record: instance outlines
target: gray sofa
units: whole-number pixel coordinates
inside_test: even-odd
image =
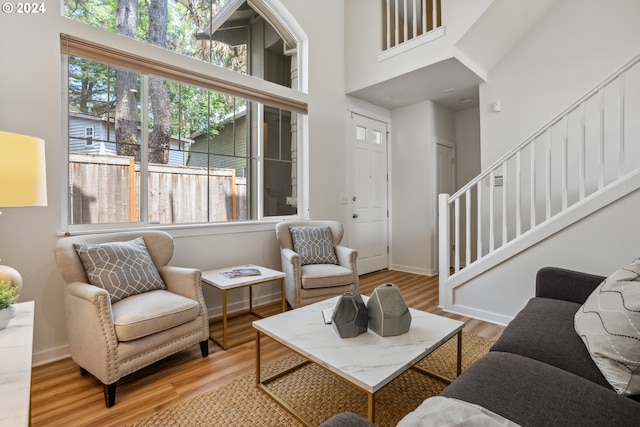
[[[536,294],[509,324],[490,352],[467,369],[442,392],[441,396],[457,399],[481,406],[522,426],[640,426],[640,399],[622,396],[612,389],[590,356],[582,340],[574,330],[574,315],[590,294],[603,281],[604,277],[547,266],[539,271],[536,278]],[[372,426],[369,422],[352,414],[340,414],[323,423],[323,427],[348,426]]]

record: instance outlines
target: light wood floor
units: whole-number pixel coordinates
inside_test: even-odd
[[[184,400],[227,383],[238,377],[255,371],[255,344],[251,342],[224,351],[210,341],[210,355],[203,359],[197,345],[118,381],[116,403],[112,408],[107,409],[104,404],[102,385],[90,375],[82,377],[76,364],[67,359],[34,368],[32,372],[31,415],[32,426],[116,426],[130,424],[163,408],[173,406]],[[361,276],[360,293],[370,295],[374,288],[383,283],[394,283],[398,285],[408,305],[414,308],[465,321],[465,332],[496,340],[502,332],[503,327],[484,322],[443,312],[437,307],[438,295],[438,278],[393,271],[383,271]],[[264,364],[290,353],[283,346],[268,338],[262,340],[261,355]],[[251,316],[237,316],[230,326],[230,336],[235,338],[244,332],[255,333],[250,326]],[[260,307],[256,311],[266,314],[276,313],[279,309],[279,304]],[[214,323],[211,330],[219,330],[219,323]]]

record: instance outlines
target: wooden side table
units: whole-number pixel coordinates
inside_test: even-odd
[[[237,340],[231,343],[228,342],[228,329],[227,296],[227,291],[245,287],[249,287],[249,313],[259,318],[263,317],[253,311],[253,307],[252,286],[276,280],[280,280],[281,286],[281,308],[282,312],[286,312],[286,300],[284,284],[285,273],[279,271],[256,265],[251,264],[249,265],[244,265],[205,271],[202,272],[202,281],[218,289],[222,292],[222,341],[219,341],[211,331],[210,338],[218,345],[225,350],[255,339],[252,333],[248,338]],[[260,270],[260,275],[229,278],[221,273],[235,269],[246,269],[253,268]],[[236,314],[242,314],[247,312],[241,312]]]

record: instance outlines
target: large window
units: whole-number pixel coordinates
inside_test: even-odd
[[[118,50],[117,46],[105,47],[89,41],[61,35],[67,80],[68,160],[68,221],[70,225],[131,223],[148,224],[186,224],[253,220],[271,216],[296,215],[298,200],[298,135],[299,113],[306,113],[306,106],[281,96],[203,75],[195,65],[196,72]],[[158,37],[182,53],[190,52],[196,59],[227,57],[225,66],[285,85],[295,84],[290,65],[295,53],[269,22],[243,1],[229,0],[219,8],[234,6],[222,15],[226,21],[216,24],[210,16],[206,25],[197,16],[198,6],[184,11],[183,2],[165,2],[170,8],[158,14],[156,1],[81,2],[65,0],[67,16],[109,30],[116,28],[124,35],[159,46]],[[136,15],[128,34],[122,30],[123,12]],[[191,3],[213,12],[219,2],[209,0]],[[263,57],[260,68],[251,67],[252,58]],[[232,37],[231,28],[241,28],[244,36]],[[206,48],[200,43],[208,30]],[[158,18],[164,28],[158,31]],[[187,38],[193,45],[187,49]],[[232,46],[224,42],[240,43]]]
[[[291,78],[292,60],[296,59],[297,50],[296,41],[285,26],[275,19],[271,10],[263,0],[194,0],[187,1],[171,0],[102,0],[98,1],[74,0],[64,0],[64,14],[69,18],[99,28],[116,33],[202,61],[289,87],[294,87],[296,80]]]

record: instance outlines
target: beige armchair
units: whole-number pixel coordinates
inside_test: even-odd
[[[61,238],[57,243],[54,252],[59,269],[66,283],[65,292],[66,325],[72,359],[80,366],[82,376],[89,372],[103,383],[105,403],[108,408],[115,404],[116,382],[121,378],[155,362],[198,343],[203,357],[208,356],[209,325],[207,311],[201,288],[201,274],[199,270],[167,266],[173,254],[174,242],[170,235],[161,231],[140,231],[77,236]],[[109,243],[113,246],[128,248],[128,244],[133,240],[142,237],[144,242],[137,240],[150,269],[165,289],[155,289],[118,297],[116,302],[111,288],[106,289],[89,283],[95,279],[95,274],[114,274],[118,269],[113,263],[96,270],[87,269],[87,258],[82,258],[75,245],[91,245],[78,248],[96,248],[95,244]],[[134,274],[138,272],[137,263],[133,268]],[[142,285],[149,281],[145,276]],[[124,281],[116,275],[116,281]],[[128,242],[123,244],[112,242]]]
[[[342,224],[336,221],[286,221],[276,224],[276,234],[280,244],[283,270],[286,274],[285,281],[285,288],[286,298],[293,309],[348,292],[358,292],[358,278],[356,261],[358,253],[353,249],[339,245],[343,237],[344,232]],[[295,251],[300,244],[296,245],[296,236],[292,234],[292,227],[299,236],[305,236],[299,233],[301,229],[295,227],[311,227],[315,229],[328,227],[330,233],[328,246],[335,252],[335,262],[321,263],[328,250],[325,239],[324,249],[317,242],[311,243],[309,251],[312,257],[321,254],[322,256],[309,263],[305,262],[305,255]]]

